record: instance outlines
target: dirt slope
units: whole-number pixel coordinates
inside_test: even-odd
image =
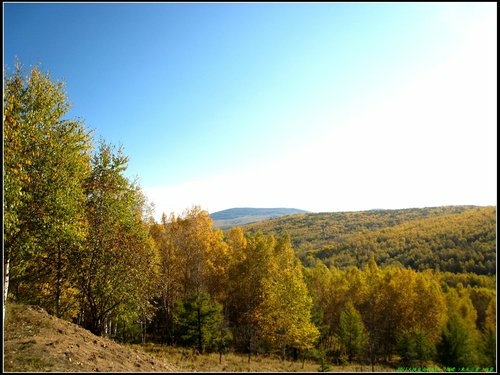
[[[181,370],[170,364],[159,360],[146,353],[122,346],[108,339],[96,336],[76,325],[66,321],[58,319],[37,307],[12,304],[8,304],[4,332],[4,371],[11,372],[25,372],[30,371],[45,372],[49,371],[62,372],[172,372]]]

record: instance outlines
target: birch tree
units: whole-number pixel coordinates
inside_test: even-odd
[[[66,315],[75,301],[74,273],[68,262],[69,253],[80,246],[85,237],[85,221],[83,210],[84,198],[83,183],[89,172],[90,133],[86,130],[82,122],[65,118],[70,107],[64,91],[64,83],[52,80],[48,73],[42,73],[37,66],[24,76],[23,68],[18,63],[13,73],[4,77],[4,276],[4,311],[9,288],[9,275],[11,293],[15,298],[24,302],[40,304],[50,312],[60,316]]]
[[[85,250],[75,253],[73,260],[79,271],[79,286],[82,292],[81,324],[95,334],[102,335],[105,331],[107,322],[111,319],[117,319],[126,312],[130,317],[137,317],[146,310],[155,282],[158,267],[152,240],[149,235],[149,228],[143,217],[145,201],[139,187],[128,180],[124,175],[128,159],[120,148],[116,150],[102,140],[92,159],[92,172],[86,183],[86,192],[87,196],[86,211],[88,223],[88,233]]]

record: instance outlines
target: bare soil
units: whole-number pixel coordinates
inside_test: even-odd
[[[41,308],[10,303],[7,307],[6,318],[4,330],[4,357],[3,366],[5,372],[175,372],[181,370],[166,361],[154,357],[142,351],[120,345],[111,340],[93,335],[88,331],[72,323],[62,320],[50,315]]]

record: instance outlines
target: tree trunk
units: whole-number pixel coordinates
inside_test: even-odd
[[[251,361],[252,349],[252,337],[250,333],[250,336],[248,344],[248,363],[249,365]]]
[[[57,259],[56,269],[57,268],[56,274],[56,278],[55,303],[55,308],[56,316],[57,318],[61,318],[61,290],[62,276],[62,272],[61,268],[62,268],[61,250],[61,246],[62,245],[58,244]]]
[[[201,350],[203,349],[202,344],[202,336],[201,317],[201,309],[198,305],[197,312],[197,320],[198,328],[197,326],[198,332],[198,351],[200,354],[204,351]]]
[[[109,337],[109,328],[108,321],[106,318],[103,322],[103,336],[105,337]]]
[[[8,256],[7,255],[4,259],[4,286],[3,307],[3,322],[5,323],[6,306],[7,302],[8,291],[9,283],[9,276],[10,260]]]
[[[144,320],[142,321],[141,322],[141,341],[143,345],[146,343],[146,338],[147,324],[147,320],[144,316]]]

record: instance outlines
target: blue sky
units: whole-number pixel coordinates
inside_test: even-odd
[[[233,207],[293,207],[317,212],[434,206],[452,204],[496,205],[497,47],[496,3],[66,3],[4,3],[4,66],[13,67],[16,56],[26,68],[38,64],[55,79],[66,81],[66,91],[72,106],[69,117],[83,119],[87,127],[110,143],[122,145],[130,160],[127,175],[138,178],[142,188],[156,207],[156,216],[172,212],[179,213],[195,204],[211,212]]]

